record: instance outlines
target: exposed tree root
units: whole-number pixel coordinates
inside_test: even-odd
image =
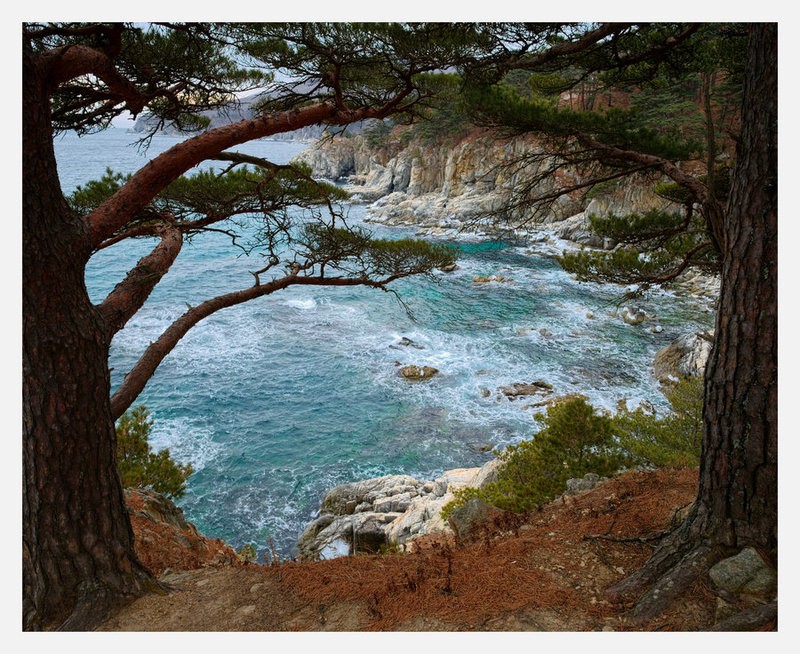
[[[149,592],[166,594],[167,588],[158,582],[148,574],[142,572],[136,576],[134,586],[135,590],[122,594],[109,588],[106,584],[99,582],[85,582],[81,585],[80,592],[72,612],[66,620],[57,627],[56,631],[90,631],[106,620],[114,613],[137,598]]]
[[[683,557],[680,562],[659,578],[639,599],[631,613],[632,617],[636,620],[647,620],[660,614],[670,607],[674,601],[684,594],[694,581],[707,572],[721,557],[720,553],[716,550],[706,546],[698,546]]]
[[[678,532],[674,533],[659,545],[645,564],[631,575],[606,590],[606,597],[614,604],[625,604],[637,601],[646,590],[651,587],[664,575],[677,565],[690,550],[690,545],[683,537],[683,528]]]
[[[778,612],[777,605],[777,601],[764,605],[757,606],[742,611],[717,623],[711,627],[711,631],[752,631],[773,630],[777,630],[777,618]]]
[[[723,557],[721,549],[700,543],[696,536],[696,531],[692,529],[692,515],[679,528],[664,539],[650,558],[638,571],[607,589],[606,596],[612,603],[633,605],[630,615],[635,622],[644,622],[664,612],[680,597],[687,591],[689,587]]]

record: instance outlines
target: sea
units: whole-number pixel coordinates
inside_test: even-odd
[[[582,393],[597,407],[613,411],[622,399],[631,407],[646,401],[664,410],[666,403],[651,369],[654,352],[682,334],[712,328],[714,309],[701,299],[654,291],[635,302],[652,317],[640,326],[626,325],[618,311],[631,287],[579,282],[560,268],[554,257],[557,247],[482,234],[450,232],[438,238],[458,249],[458,270],[395,282],[392,294],[369,288],[294,287],[214,314],[192,329],[162,363],[135,403],[147,406],[154,421],[150,442],[154,450],[168,449],[174,459],[194,466],[185,495],[176,502],[204,535],[224,539],[236,549],[251,543],[263,562],[273,550],[281,560],[293,557],[298,534],[316,516],[325,491],[341,483],[388,474],[407,474],[430,481],[448,469],[483,465],[502,447],[536,436],[536,398],[508,399],[499,389],[516,383],[547,382],[556,394]],[[258,256],[247,256],[222,233],[194,236],[140,311],[111,342],[112,391],[147,346],[192,304],[254,283],[251,272],[264,266]],[[121,127],[92,135],[59,135],[54,142],[62,188],[66,194],[107,171],[131,173],[179,141],[180,136],[156,135],[145,150],[136,143],[141,136]],[[92,300],[99,303],[156,241],[141,238],[97,252],[86,269],[86,285]],[[310,144],[300,141],[258,140],[237,150],[286,164]],[[371,222],[366,204],[344,205],[350,224],[360,224],[383,239],[415,236],[415,228],[387,227]],[[410,364],[436,367],[439,374],[424,382],[405,381],[397,369]],[[500,275],[513,281],[475,284],[476,276]]]

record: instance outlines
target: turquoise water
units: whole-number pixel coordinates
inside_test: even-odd
[[[359,478],[399,472],[432,479],[448,468],[478,466],[492,456],[481,450],[488,444],[498,447],[532,436],[536,425],[525,400],[496,399],[499,385],[545,380],[559,393],[582,392],[597,405],[613,409],[619,400],[664,402],[649,369],[655,351],[685,331],[712,327],[713,312],[662,292],[638,302],[665,330],[658,335],[609,315],[621,300],[624,287],[578,283],[565,274],[551,257],[518,244],[505,244],[465,237],[454,243],[460,250],[459,271],[401,281],[394,286],[413,314],[413,320],[391,294],[360,288],[292,288],[211,316],[191,331],[161,365],[137,402],[147,405],[156,421],[151,443],[196,468],[180,506],[204,534],[225,539],[237,548],[251,541],[263,555],[270,537],[281,556],[290,556],[299,531],[313,518],[326,488]],[[176,263],[140,312],[111,343],[112,385],[116,386],[144,348],[190,305],[224,292],[249,286],[258,263],[240,254],[223,235],[209,234],[187,243]],[[64,190],[101,175],[107,166],[126,173],[135,170],[148,160],[128,145],[136,137],[119,129],[88,137],[65,136],[55,143]],[[144,240],[115,246],[94,256],[85,279],[92,299],[99,302],[154,243]],[[304,144],[262,141],[240,148],[282,164],[302,150]],[[399,377],[397,366],[411,364],[436,366],[441,373],[428,382],[412,384]],[[175,143],[176,137],[156,136],[147,154],[151,157]],[[473,284],[473,276],[494,274],[514,279],[512,283]],[[408,236],[413,231],[368,225],[383,237]],[[353,205],[349,215],[354,223],[366,215],[365,207]],[[403,336],[420,347],[401,346]]]

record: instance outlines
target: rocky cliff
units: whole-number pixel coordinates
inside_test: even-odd
[[[346,137],[326,137],[304,152],[299,158],[310,164],[314,175],[343,183],[356,200],[372,203],[370,211],[374,219],[391,224],[419,225],[426,227],[488,222],[483,219],[490,215],[516,223],[531,219],[530,210],[509,209],[508,204],[515,192],[530,184],[530,180],[553,164],[533,137],[500,138],[489,131],[476,131],[454,142],[443,144],[414,141],[400,128],[396,128],[379,144],[364,134]],[[587,231],[587,217],[592,214],[603,215],[610,212],[622,215],[657,207],[669,210],[674,207],[652,192],[653,180],[641,179],[587,193],[583,191],[560,197],[538,221],[558,224],[555,228],[558,236],[597,247],[614,247],[595,238]],[[563,169],[536,183],[533,191],[540,196],[580,180],[575,170]]]

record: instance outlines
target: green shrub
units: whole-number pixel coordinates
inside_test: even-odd
[[[478,498],[505,511],[522,512],[536,508],[565,491],[567,480],[593,472],[603,476],[611,475],[628,463],[628,457],[620,445],[614,432],[612,418],[607,414],[599,413],[581,396],[571,396],[550,406],[545,416],[535,416],[544,426],[533,439],[506,448],[499,456],[501,463],[496,480],[479,489],[469,488],[457,491],[455,500],[444,507],[442,517],[446,519],[453,509],[466,503],[469,499]]]
[[[383,121],[379,121],[365,128],[363,133],[366,141],[370,148],[375,149],[382,147],[387,144],[393,127],[388,123]]]
[[[700,377],[688,377],[667,385],[664,391],[672,411],[661,418],[652,406],[646,405],[631,411],[623,404],[614,419],[614,427],[623,445],[630,454],[635,464],[653,467],[691,468],[699,465],[702,436],[702,419],[704,380]]]
[[[660,417],[650,404],[631,411],[622,403],[617,414],[598,413],[582,396],[567,396],[548,408],[546,415],[535,417],[544,427],[533,439],[509,447],[498,455],[501,462],[495,481],[481,488],[464,488],[455,492],[455,498],[442,509],[441,516],[446,520],[454,509],[475,497],[505,511],[522,512],[536,508],[564,492],[567,479],[581,477],[590,472],[609,477],[622,468],[634,466],[690,468],[699,465],[702,432],[703,378],[688,377],[665,387],[664,391],[672,410],[666,415]]]
[[[171,457],[168,448],[154,454],[148,442],[153,422],[146,407],[138,406],[128,411],[120,417],[116,425],[117,441],[117,462],[122,484],[126,488],[148,488],[171,498],[180,498],[185,492],[185,481],[193,471],[191,465],[183,465],[175,462]]]

